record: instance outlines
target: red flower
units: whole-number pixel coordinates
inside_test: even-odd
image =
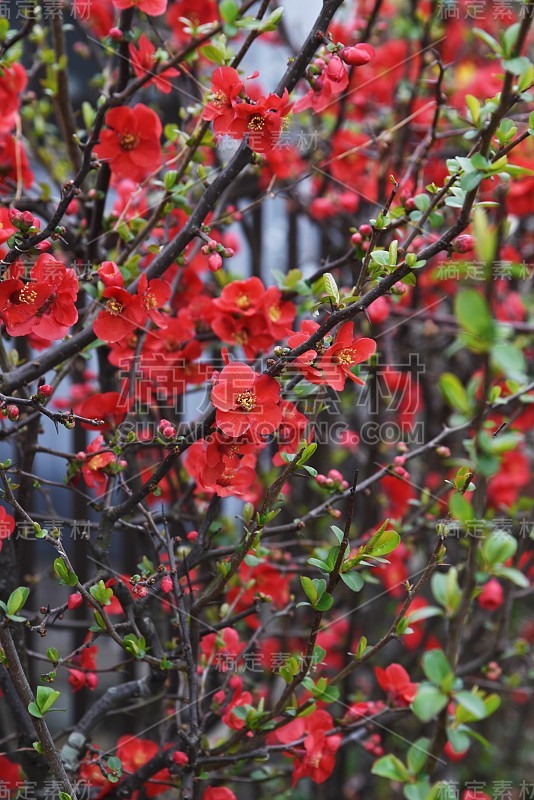
[[[493,611],[499,608],[502,604],[504,600],[504,594],[502,586],[498,580],[492,577],[484,586],[480,594],[477,599],[480,607],[486,610]]]
[[[282,293],[277,287],[271,286],[265,292],[263,303],[265,318],[269,332],[275,340],[284,339],[291,331],[291,327],[296,315],[296,309],[293,303],[288,301],[282,301]]]
[[[132,296],[126,290],[112,286],[104,290],[102,297],[107,299],[104,310],[100,312],[93,324],[93,329],[97,337],[108,343],[117,342],[130,334],[137,328],[143,325],[145,317],[142,301],[138,296]]]
[[[25,283],[17,277],[12,278],[8,277],[0,282],[0,312],[7,331],[11,335],[17,335],[20,329],[29,326],[31,331],[31,324],[38,312],[44,305],[51,293],[48,284],[32,282]]]
[[[124,278],[117,265],[112,261],[104,261],[98,269],[97,272],[100,279],[106,287],[117,286],[120,288],[124,288]]]
[[[112,0],[114,6],[117,8],[122,10],[134,7],[150,16],[158,16],[166,12],[167,6],[167,0]]]
[[[231,790],[225,787],[207,787],[202,796],[202,800],[237,800],[236,796]]]
[[[11,192],[12,190],[9,181],[16,183],[21,179],[24,186],[27,188],[31,186],[33,182],[33,174],[30,168],[27,156],[22,143],[19,139],[9,134],[2,134],[0,137],[0,189]]]
[[[118,741],[117,752],[117,756],[121,761],[124,774],[133,774],[159,753],[159,747],[156,742],[127,735],[122,737]],[[152,776],[150,780],[143,787],[143,791],[146,796],[150,798],[155,797],[167,790],[171,779],[170,772],[166,769],[162,769]]]
[[[185,464],[188,471],[197,484],[197,491],[215,492],[219,497],[236,496],[243,496],[249,493],[256,477],[255,468],[256,464],[255,447],[247,438],[242,443],[230,438],[226,439],[220,432],[217,436],[210,436],[208,440],[200,440],[192,445],[185,455]]]
[[[227,314],[215,316],[211,325],[213,331],[223,343],[242,347],[246,357],[251,360],[260,352],[268,350],[274,342],[273,338],[267,329],[264,316],[260,314],[238,318]]]
[[[105,36],[113,25],[114,19],[114,10],[111,6],[108,0],[93,0],[89,3],[85,0],[72,0],[71,10],[72,16],[83,24],[89,26],[96,36],[101,37]]]
[[[245,647],[244,643],[240,642],[238,633],[232,627],[227,627],[216,633],[212,633],[202,637],[200,649],[207,662],[215,666],[221,671],[226,671],[229,665],[224,663],[224,658],[231,658],[236,661],[238,657]]]
[[[0,773],[2,780],[2,786],[11,792],[13,797],[17,796],[18,791],[22,789],[22,784],[24,777],[22,770],[19,764],[15,763],[5,756],[0,754]]]
[[[138,77],[143,78],[148,74],[154,75],[145,85],[153,84],[159,90],[164,93],[170,93],[172,86],[168,79],[179,75],[179,71],[174,68],[169,68],[159,74],[155,75],[153,73],[158,64],[158,60],[155,56],[156,48],[143,33],[138,40],[138,49],[132,44],[129,45],[130,56],[132,65],[135,72]]]
[[[2,109],[2,115],[0,119],[0,132],[9,132],[15,127],[16,121],[16,116],[19,106],[19,97],[26,87],[27,81],[27,76],[24,68],[21,64],[15,63],[8,65],[4,63],[0,75],[0,106]]]
[[[241,281],[234,281],[224,287],[219,298],[213,299],[213,305],[223,312],[232,313],[247,316],[252,316],[261,311],[265,294],[265,289],[261,280],[255,276],[249,279]]]
[[[266,97],[260,97],[256,103],[243,102],[235,106],[236,116],[228,132],[234,138],[242,138],[246,136],[249,147],[256,152],[269,153],[277,144],[281,130],[283,118],[289,113],[291,106],[286,88],[281,98],[275,94],[270,94]]]
[[[213,72],[211,84],[213,99],[205,105],[202,116],[204,120],[213,121],[213,128],[216,135],[232,135],[231,126],[236,116],[234,101],[243,89],[243,84],[237,71],[230,67],[219,67]]]
[[[407,707],[414,699],[417,692],[417,684],[410,681],[409,673],[399,664],[393,663],[385,669],[378,667],[375,668],[375,674],[379,685],[383,690],[387,692],[390,702],[394,705],[400,707]]]
[[[138,104],[132,108],[121,106],[110,110],[106,116],[106,124],[109,129],[101,132],[100,141],[94,151],[98,157],[108,162],[114,178],[128,178],[140,182],[162,165],[160,137],[162,132],[162,125],[156,113],[143,104]]]
[[[530,483],[531,477],[528,458],[522,450],[517,449],[507,452],[503,455],[499,472],[489,480],[487,492],[490,506],[496,508],[508,507],[515,503],[522,489]]]
[[[15,335],[27,335],[31,333],[43,339],[52,341],[63,337],[78,319],[78,312],[75,304],[78,292],[78,281],[75,271],[67,268],[49,254],[42,254],[37,260],[30,272],[30,276],[35,283],[26,284],[26,290],[31,291],[35,286],[44,285],[48,286],[48,296],[36,313],[35,317],[27,318],[19,324],[10,326],[15,329]]]
[[[9,514],[7,512],[3,506],[0,506],[0,552],[2,548],[3,541],[11,536],[15,528],[15,519]]]
[[[273,607],[279,609],[283,608],[289,602],[290,594],[289,588],[291,580],[273,564],[268,562],[263,562],[253,567],[242,562],[238,572],[238,583],[230,588],[227,594],[227,600],[237,612],[253,605],[256,596],[261,595],[270,598]],[[255,623],[248,617],[248,623],[251,627],[255,627]]]
[[[316,710],[304,718],[297,719],[270,734],[268,738],[268,742],[287,744],[297,741],[305,734],[304,745],[304,751],[295,756],[293,749],[291,754],[294,758],[295,770],[293,774],[293,787],[300,778],[309,777],[315,783],[323,783],[331,774],[335,765],[335,754],[342,743],[342,735],[327,735],[335,725],[330,714],[323,710]]]
[[[191,34],[186,32],[184,28],[189,27],[184,20],[190,20],[193,26],[197,27],[215,21],[218,17],[216,0],[203,0],[200,2],[197,0],[176,0],[170,6],[166,16],[166,20],[173,32],[174,36],[178,43],[182,44],[191,40]]]
[[[239,717],[234,715],[233,712],[236,707],[250,705],[252,701],[252,695],[247,691],[243,691],[243,682],[240,677],[235,676],[230,684],[234,690],[232,699],[224,711],[222,718],[223,723],[234,730],[240,730],[245,726],[245,721]]]
[[[319,78],[315,80],[313,86],[304,97],[299,100],[295,105],[295,112],[299,112],[309,108],[318,113],[323,111],[334,102],[335,98],[347,88],[349,80],[348,72],[343,62],[339,56],[333,55],[329,60],[322,72]]]
[[[336,390],[343,390],[347,376],[353,381],[362,385],[365,383],[351,372],[352,367],[370,358],[376,352],[376,343],[373,339],[364,338],[357,340],[353,340],[353,323],[347,322],[339,328],[335,341],[320,360],[318,365],[323,377],[319,381],[310,376],[309,380],[315,383],[324,382]]]
[[[307,417],[299,411],[297,407],[289,401],[282,400],[280,404],[282,412],[282,419],[280,427],[277,434],[278,446],[278,452],[273,458],[273,464],[276,466],[284,466],[284,461],[282,457],[282,453],[296,453],[300,442],[305,439],[310,442],[313,437],[313,427],[309,433],[310,423]]]
[[[122,395],[118,392],[108,392],[104,393],[96,393],[86,399],[76,410],[79,415],[91,419],[104,420],[104,425],[98,426],[94,426],[86,423],[82,423],[82,427],[92,430],[100,430],[109,429],[118,425],[123,421],[128,409],[126,405],[122,400]]]
[[[102,446],[105,444],[102,436],[98,436],[90,443],[86,449],[86,454],[94,454],[84,460],[82,466],[82,472],[85,483],[92,488],[103,489],[107,481],[107,476],[104,471],[111,463],[115,462],[116,458],[115,454],[109,450],[101,452]]]
[[[69,669],[69,682],[74,692],[80,691],[82,688],[86,687],[92,691],[94,691],[98,683],[97,674],[76,669]]]
[[[280,398],[280,387],[277,381],[265,375],[258,375],[249,365],[233,362],[223,368],[211,393],[212,402],[216,409],[216,424],[227,436],[238,437],[249,431],[252,435],[265,436],[273,433],[280,425],[282,414],[279,406]]]
[[[10,214],[8,209],[3,206],[0,210],[0,244],[5,243],[17,230],[12,224],[10,220]]]
[[[145,273],[142,273],[139,280],[138,287],[138,294],[141,299],[148,317],[159,327],[165,328],[167,324],[166,317],[162,315],[160,310],[170,298],[171,294],[171,286],[167,281],[160,279],[153,279],[149,283]]]

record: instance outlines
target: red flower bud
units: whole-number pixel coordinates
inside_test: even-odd
[[[340,58],[347,64],[354,66],[361,66],[371,61],[375,54],[374,48],[370,45],[362,43],[347,47],[340,51]]]
[[[173,763],[179,766],[183,766],[189,762],[189,758],[188,758],[187,754],[182,751],[175,751],[172,757]]]
[[[13,404],[11,404],[7,406],[7,415],[9,420],[12,421],[16,421],[18,418],[20,414],[19,410],[17,406]]]
[[[67,605],[70,610],[73,610],[80,606],[83,602],[83,598],[80,592],[72,593],[67,601]]]
[[[193,530],[188,533],[186,538],[191,542],[195,542],[197,540],[198,536],[198,531],[194,530]]]
[[[492,577],[484,586],[481,593],[478,598],[478,603],[480,607],[486,610],[493,611],[499,608],[502,604],[504,600],[504,594],[502,586],[498,580]]]
[[[172,590],[173,586],[173,582],[171,577],[170,576],[166,576],[162,579],[161,584],[161,588],[164,593],[168,593]]]
[[[472,235],[466,234],[462,234],[455,239],[452,245],[452,249],[456,252],[461,253],[466,253],[472,251],[475,245],[475,239]]]
[[[38,387],[38,394],[45,398],[49,398],[53,394],[54,390],[52,386],[49,384],[44,384]]]
[[[217,253],[213,253],[208,259],[208,266],[210,271],[214,272],[218,271],[221,267],[223,262],[221,256]]]

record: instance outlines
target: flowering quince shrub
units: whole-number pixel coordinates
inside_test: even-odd
[[[533,511],[534,151],[532,0],[474,10],[471,3],[323,0],[313,20],[303,0],[290,0],[286,11],[267,0],[67,0],[53,4],[20,4],[18,17],[0,19],[0,713],[0,793],[6,799],[58,796],[61,800],[143,798],[218,800],[392,797],[410,800],[469,799],[534,796],[528,765],[533,729],[534,625],[529,617],[534,579]]]

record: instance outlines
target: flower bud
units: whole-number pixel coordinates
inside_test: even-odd
[[[461,253],[467,253],[472,251],[475,245],[475,239],[472,235],[466,234],[462,234],[455,239],[452,245],[452,249],[456,252]]]
[[[18,408],[15,404],[11,404],[7,406],[7,415],[9,420],[12,421],[16,421],[19,417],[20,413]]]
[[[208,257],[208,266],[210,271],[215,272],[219,270],[222,266],[223,261],[221,256],[217,253],[214,253]]]
[[[351,66],[361,66],[371,61],[375,54],[374,48],[371,45],[360,43],[353,46],[343,48],[340,52],[341,59],[347,64]]]

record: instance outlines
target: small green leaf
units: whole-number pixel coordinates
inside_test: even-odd
[[[340,577],[345,584],[354,592],[359,592],[363,588],[364,584],[364,580],[359,572],[352,572],[348,573],[341,573]]]
[[[42,718],[43,716],[37,705],[34,701],[31,701],[28,705],[28,711],[33,717],[38,718]]]
[[[412,704],[412,709],[415,715],[423,722],[428,722],[438,714],[447,704],[449,699],[448,695],[444,694],[436,687],[430,684],[421,684],[418,689],[417,694]]]
[[[452,671],[449,663],[443,651],[438,649],[432,649],[424,654],[422,661],[423,671],[428,679],[437,686],[441,686],[446,679],[450,676]]]
[[[52,706],[60,696],[60,692],[48,686],[38,686],[36,693],[36,702],[38,707],[42,714],[45,714]]]
[[[471,692],[463,691],[455,692],[455,699],[461,707],[465,709],[476,719],[483,719],[486,715],[486,707],[482,699],[478,696]]]
[[[407,763],[408,767],[413,774],[416,775],[422,770],[426,762],[430,745],[430,739],[423,737],[415,742],[409,749],[407,755]]]
[[[393,755],[387,755],[378,759],[373,765],[371,772],[375,775],[404,783],[410,781],[410,774],[402,761]]]
[[[472,407],[466,391],[464,387],[457,376],[449,372],[441,373],[439,380],[439,384],[442,394],[449,405],[456,410],[461,412],[465,416],[471,416],[472,412]]]

